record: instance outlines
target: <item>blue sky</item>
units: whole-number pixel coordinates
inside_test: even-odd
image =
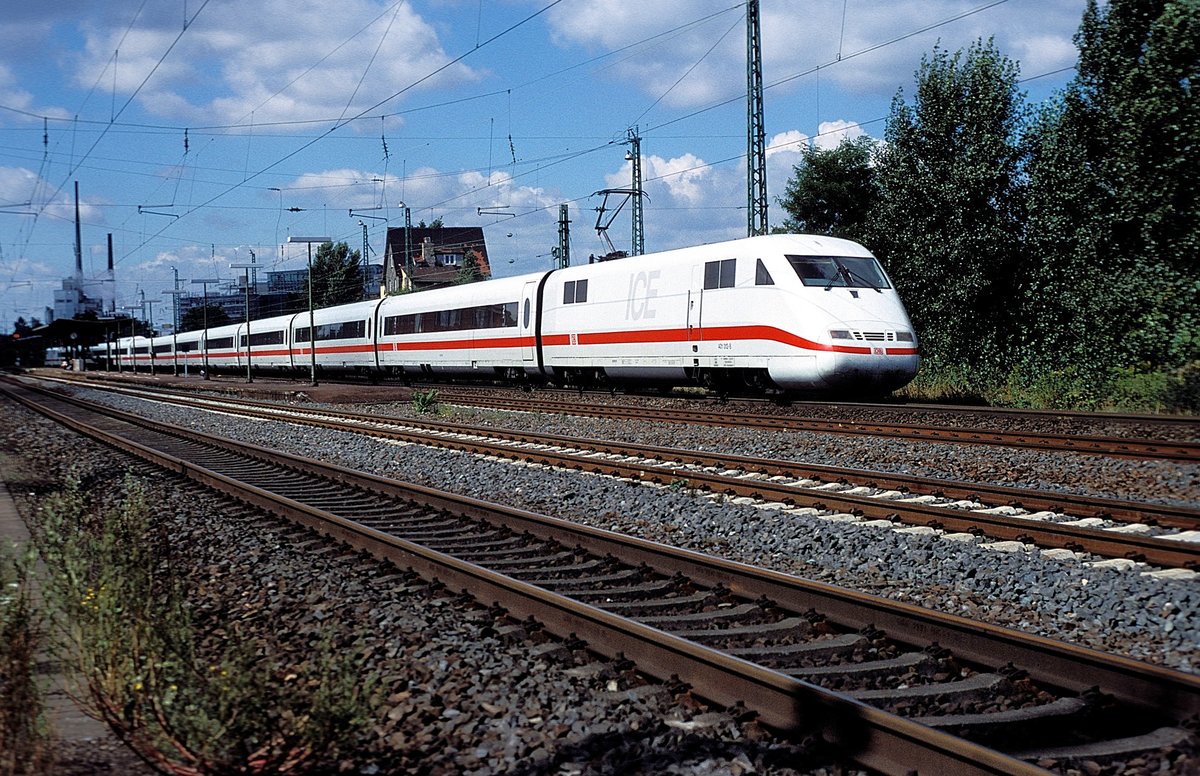
[[[17,316],[39,317],[74,264],[73,181],[80,181],[84,274],[98,274],[106,267],[106,234],[113,233],[119,307],[154,298],[155,321],[168,320],[173,266],[182,279],[237,276],[228,264],[255,259],[267,268],[290,269],[304,265],[303,246],[287,245],[288,236],[328,236],[361,248],[363,222],[380,261],[385,227],[403,225],[403,205],[419,220],[483,227],[496,276],[549,268],[560,202],[570,204],[573,258],[606,251],[595,231],[600,189],[631,186],[626,131],[639,128],[645,184],[645,239],[647,252],[745,236],[745,6],[732,0],[209,0],[61,0],[47,4],[0,0],[0,307],[0,330],[8,332]],[[1041,101],[1069,80],[1076,55],[1072,40],[1085,0],[895,0],[761,0],[771,224],[784,219],[777,202],[803,143],[834,145],[846,134],[882,136],[891,100],[900,88],[910,95],[919,59],[938,45],[953,51],[990,36],[1020,67],[1030,101]],[[628,206],[608,232],[618,248],[629,248]]]

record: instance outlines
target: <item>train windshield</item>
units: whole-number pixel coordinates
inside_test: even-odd
[[[890,286],[877,260],[872,257],[807,256],[787,255],[786,257],[805,286],[869,288],[882,289]]]

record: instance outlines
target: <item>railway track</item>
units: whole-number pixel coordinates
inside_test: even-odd
[[[498,601],[514,618],[534,617],[559,636],[582,638],[596,653],[626,656],[648,675],[687,682],[695,693],[724,705],[745,704],[766,724],[790,734],[818,734],[837,744],[855,761],[884,773],[1044,773],[1036,764],[1137,752],[1153,760],[1156,752],[1195,754],[1196,740],[1182,725],[1200,711],[1200,679],[1129,660],[625,536],[401,483],[160,424],[25,387],[9,387],[6,394],[63,423],[157,464],[312,527],[325,534],[463,589],[485,602]]]
[[[1200,509],[1033,491],[972,483],[960,483],[734,455],[512,431],[440,421],[422,421],[229,399],[216,400],[165,392],[98,386],[105,389],[204,410],[229,412],[255,418],[300,423],[436,447],[697,490],[726,497],[747,497],[796,512],[836,520],[878,521],[881,526],[909,527],[1001,542],[1015,542],[1073,554],[1084,553],[1131,563],[1146,563],[1166,569],[1200,570]]]
[[[964,418],[979,422],[994,421],[999,418],[1037,424],[1054,423],[1179,428],[1186,432],[1200,428],[1200,422],[1195,416],[1118,412],[1093,412],[1062,410],[1039,410],[971,405],[935,404],[898,399],[890,401],[847,401],[813,400],[785,396],[723,396],[710,390],[697,393],[668,394],[669,398],[705,405],[715,403],[769,407],[789,407],[798,412],[811,411],[823,414],[868,412],[925,416],[931,418],[930,422],[945,426],[945,417],[954,417],[960,424]],[[536,388],[539,394],[568,399],[584,395],[600,398],[615,395],[611,388],[576,389],[544,386]],[[488,388],[431,382],[410,384],[413,389],[436,390],[450,396],[489,394]],[[620,393],[633,397],[662,399],[662,392],[627,390]],[[326,383],[334,382],[349,385],[364,385],[362,380],[327,379]],[[510,385],[496,384],[490,392],[512,390]]]
[[[845,419],[830,420],[778,415],[764,415],[723,410],[709,411],[637,407],[535,398],[493,397],[481,394],[456,393],[442,398],[447,403],[503,410],[715,426],[750,428],[774,431],[794,431],[891,437],[936,442],[985,445],[1048,451],[1080,453],[1139,459],[1157,459],[1192,463],[1200,461],[1200,443],[1187,441],[1167,441],[1135,438],[1025,432],[1006,432],[982,429],[864,421]]]

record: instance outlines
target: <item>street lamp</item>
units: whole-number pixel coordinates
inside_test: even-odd
[[[251,359],[251,346],[250,323],[251,319],[250,310],[250,269],[257,269],[257,263],[232,263],[228,266],[232,269],[243,269],[246,271],[245,278],[245,287],[246,291],[245,310],[246,327],[245,331],[246,345],[247,379],[248,383],[252,382]]]
[[[158,300],[146,300],[144,290],[139,291],[141,300],[143,320],[146,320],[146,307],[149,307],[149,314],[148,321],[149,335],[152,339],[154,335],[153,310],[153,305],[158,303]],[[156,366],[154,348],[152,341],[148,346],[150,367],[150,372],[153,377],[156,373]]]
[[[172,342],[172,350],[174,355],[172,360],[173,366],[173,374],[178,377],[180,355],[178,351],[178,343],[177,338],[180,325],[179,302],[179,297],[185,293],[177,288],[173,290],[163,290],[162,294],[172,296],[173,315]],[[187,373],[186,364],[185,365],[185,377]]]
[[[327,237],[303,237],[289,236],[288,243],[308,243],[308,288],[309,326],[308,333],[311,365],[310,380],[312,386],[317,386],[315,350],[316,335],[314,321],[313,293],[312,258],[311,244],[316,243],[321,244],[333,242]]]
[[[216,284],[220,282],[220,278],[204,278],[202,279],[193,279],[191,284],[201,284],[203,289],[203,341],[204,345],[202,353],[203,371],[204,379],[209,381],[208,355],[207,294],[207,284]]]
[[[132,373],[136,376],[137,372],[136,351],[136,319],[133,315],[133,311],[142,311],[144,315],[144,308],[140,305],[128,305],[121,308],[129,313],[131,328],[131,337],[128,352],[129,359]]]

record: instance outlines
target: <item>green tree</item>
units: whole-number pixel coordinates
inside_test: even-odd
[[[1018,66],[999,52],[990,40],[953,54],[937,47],[920,65],[913,104],[905,103],[902,91],[894,98],[885,133],[887,143],[878,154],[876,176],[880,200],[870,215],[865,240],[888,267],[921,337],[928,369],[985,379],[1006,370],[1014,340],[1016,286],[1022,254],[1022,147],[1020,137],[1027,111],[1017,86]]]
[[[318,247],[312,261],[312,296],[314,308],[322,308],[361,300],[363,295],[363,282],[360,251],[350,251],[348,244],[344,242],[332,243],[326,242]]]
[[[209,304],[207,307],[203,306],[193,307],[184,312],[181,318],[181,332],[200,330],[204,329],[206,320],[209,328],[226,325],[232,322],[226,311],[221,306]]]
[[[31,335],[36,323],[36,319],[34,319],[35,324],[28,323],[22,315],[15,321],[12,333],[20,336],[21,337],[26,337]]]
[[[460,284],[472,283],[483,279],[482,270],[478,253],[473,250],[467,250],[464,254],[463,261],[456,275],[455,283]]]
[[[1200,101],[1195,92],[1200,80],[1200,5],[1194,0],[1112,0],[1103,7],[1089,0],[1076,39],[1080,54],[1076,77],[1059,98],[1045,106],[1038,118],[1030,175],[1030,292],[1025,300],[1029,327],[1025,358],[1032,368],[1045,368],[1063,360],[1076,366],[1090,390],[1102,389],[1115,371],[1124,368],[1177,368],[1200,359],[1200,204],[1200,177],[1195,159],[1200,143]]]
[[[784,197],[778,200],[788,216],[784,223],[786,231],[827,235],[862,241],[867,217],[877,203],[878,192],[871,160],[876,141],[864,135],[856,139],[844,139],[835,149],[803,148],[801,163],[793,167],[793,174],[787,185]]]

